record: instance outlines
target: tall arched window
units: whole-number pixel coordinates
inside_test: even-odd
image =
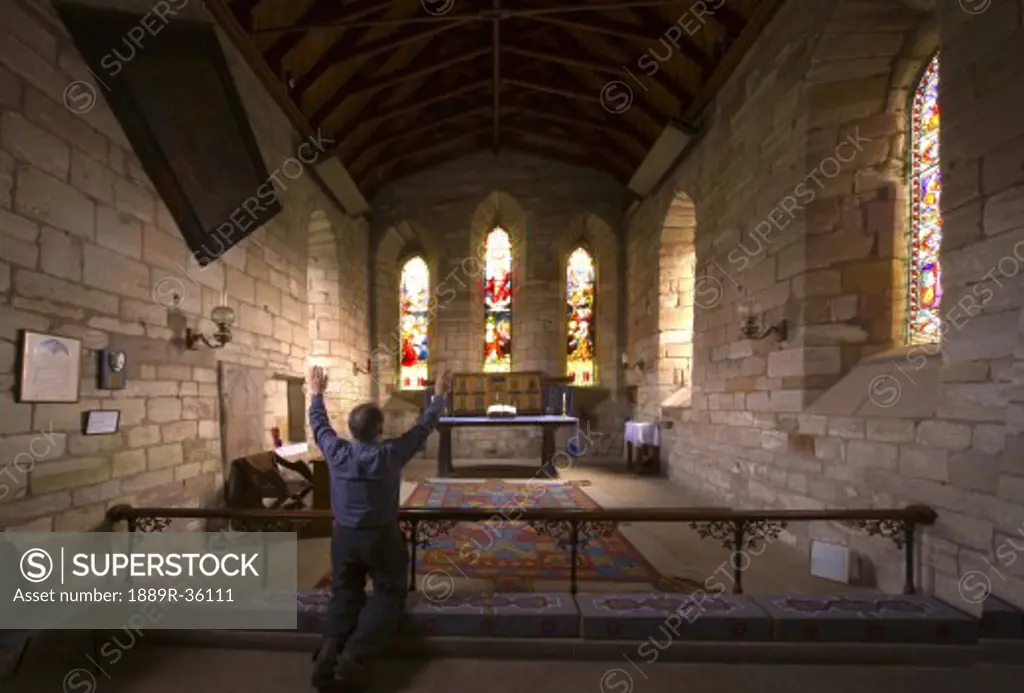
[[[400,389],[420,389],[426,386],[427,374],[429,312],[429,270],[423,258],[418,256],[410,259],[403,265],[401,273],[400,302],[400,323],[401,349],[399,383]]]
[[[593,386],[596,380],[595,365],[595,307],[596,273],[592,257],[584,248],[580,247],[573,251],[569,257],[567,265],[566,293],[567,309],[567,375],[575,386]]]
[[[915,89],[912,106],[911,141],[911,185],[912,189],[909,260],[907,325],[909,344],[933,343],[940,341],[941,266],[939,256],[942,232],[942,220],[940,209],[941,174],[940,170],[939,135],[940,118],[938,98],[939,76],[939,57],[937,54],[930,62]]]
[[[485,244],[484,262],[485,266],[484,301],[485,321],[484,372],[510,372],[511,367],[512,281],[512,257],[511,240],[508,233],[499,227],[495,227],[488,234]]]

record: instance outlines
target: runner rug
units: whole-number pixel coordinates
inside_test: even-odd
[[[405,507],[450,508],[495,508],[494,518],[486,522],[460,523],[447,533],[431,540],[429,546],[417,550],[417,574],[420,578],[434,571],[443,571],[462,587],[473,591],[512,592],[568,591],[570,582],[570,550],[568,546],[522,522],[515,522],[516,508],[600,509],[600,505],[587,494],[578,482],[515,482],[499,480],[433,480],[418,483],[405,503]],[[601,591],[664,584],[662,576],[617,529],[611,536],[594,539],[580,550],[577,572],[580,590]],[[329,586],[329,576],[325,576],[320,586]]]

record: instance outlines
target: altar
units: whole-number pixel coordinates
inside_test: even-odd
[[[554,463],[555,449],[555,432],[559,427],[578,426],[579,421],[576,417],[557,415],[545,415],[522,415],[496,418],[484,416],[448,416],[439,418],[438,429],[440,437],[437,458],[437,477],[452,477],[455,472],[452,461],[452,430],[456,427],[480,427],[489,428],[509,426],[531,426],[540,427],[542,431],[542,445],[539,469],[540,474],[552,478],[558,477],[558,472]]]
[[[556,453],[555,434],[559,427],[578,427],[579,421],[574,412],[573,392],[566,378],[548,378],[541,372],[522,372],[518,373],[454,373],[449,410],[438,422],[439,442],[437,456],[437,473],[440,478],[454,476],[452,436],[453,429],[459,427],[473,427],[493,429],[501,427],[539,427],[542,433],[541,457],[538,471],[554,479],[558,474],[553,459]],[[489,416],[487,411],[496,405],[505,406],[515,413],[510,416]]]

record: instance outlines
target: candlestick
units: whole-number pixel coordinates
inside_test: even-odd
[[[563,392],[562,395],[562,416],[567,416],[567,393]]]

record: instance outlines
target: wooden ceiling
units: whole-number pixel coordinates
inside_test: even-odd
[[[337,153],[366,198],[388,181],[479,149],[514,149],[604,170],[626,184],[666,125],[673,120],[690,121],[707,104],[742,58],[783,0],[374,0],[206,0],[209,8],[301,132],[320,132],[337,142]]]

